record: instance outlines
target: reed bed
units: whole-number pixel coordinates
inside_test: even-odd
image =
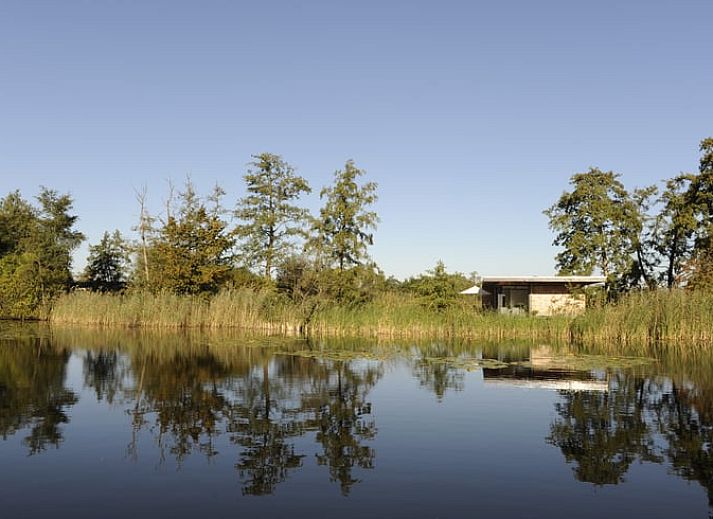
[[[273,291],[245,289],[220,292],[213,297],[183,296],[167,293],[132,292],[122,295],[77,292],[61,297],[54,305],[49,319],[54,323],[160,328],[232,328],[259,333],[335,337],[360,336],[370,338],[406,339],[427,338],[451,339],[457,338],[493,341],[520,340],[583,344],[642,345],[647,348],[653,344],[665,349],[709,348],[713,343],[713,293],[677,290],[648,291],[629,294],[616,303],[589,309],[577,318],[563,316],[551,317],[511,316],[482,311],[471,305],[456,305],[442,312],[423,307],[417,298],[405,294],[385,293],[366,304],[355,306],[324,304],[306,318],[305,309]]]
[[[240,328],[268,333],[294,334],[299,332],[300,318],[297,310],[267,291],[241,289],[222,292],[213,297],[178,295],[168,292],[153,294],[149,292],[131,292],[127,294],[106,294],[87,292],[77,292],[63,296],[55,302],[49,319],[53,323],[162,328]]]
[[[570,324],[571,341],[582,345],[587,343],[639,345],[646,349],[655,344],[659,349],[684,349],[689,351],[693,348],[702,348],[709,349],[713,341],[713,293],[700,291],[666,290],[630,293],[617,302],[598,308],[589,309]]]
[[[431,310],[422,306],[416,298],[401,294],[383,294],[370,303],[358,306],[322,305],[308,320],[299,306],[268,290],[241,289],[222,292],[210,298],[160,293],[133,292],[121,295],[77,292],[63,296],[55,302],[50,319],[52,323],[159,328],[234,328],[265,333],[338,337],[361,336],[375,338],[452,338],[456,337],[495,340],[507,339],[560,340],[568,338],[568,318],[513,317],[483,312],[470,305],[456,306],[444,311]]]
[[[546,319],[526,316],[507,316],[489,312],[484,312],[470,305],[458,305],[443,311],[436,311],[422,306],[416,298],[407,295],[386,293],[367,304],[355,307],[341,306],[330,306],[317,313],[307,328],[309,335],[342,336],[361,336],[389,338],[456,338],[494,340],[511,339],[534,340],[562,340],[568,337],[568,318],[558,317]]]

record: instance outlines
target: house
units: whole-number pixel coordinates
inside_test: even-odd
[[[522,314],[529,313],[541,316],[548,316],[558,314],[574,314],[582,312],[586,305],[586,295],[580,290],[585,287],[601,285],[605,282],[605,277],[601,276],[498,276],[494,277],[482,277],[480,287],[474,286],[460,293],[465,294],[480,294],[484,308],[492,309],[502,313],[515,314]]]

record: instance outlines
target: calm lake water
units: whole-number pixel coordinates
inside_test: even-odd
[[[519,344],[398,344],[370,341],[304,341],[207,335],[154,334],[132,331],[97,331],[0,324],[0,516],[4,517],[212,517],[482,517],[709,517],[713,498],[713,365],[708,358],[682,359],[609,358],[598,352]]]

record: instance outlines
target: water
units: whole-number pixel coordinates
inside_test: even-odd
[[[2,325],[0,343],[0,499],[2,517],[88,517],[201,516],[322,517],[709,517],[713,486],[713,367],[707,360],[615,359],[529,345],[411,344],[399,345],[357,341],[308,342],[219,336],[157,335],[126,331],[109,332]]]

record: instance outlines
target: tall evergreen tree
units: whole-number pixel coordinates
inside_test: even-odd
[[[121,289],[127,279],[128,257],[128,246],[118,230],[111,234],[106,231],[98,244],[89,247],[89,253],[87,266],[84,272],[84,277],[92,288],[102,291],[109,291]]]
[[[242,254],[248,265],[260,267],[266,278],[270,279],[278,259],[287,257],[294,251],[294,239],[305,235],[304,227],[308,217],[308,211],[297,206],[295,202],[302,194],[311,192],[308,182],[303,178],[295,174],[294,168],[277,155],[265,153],[253,156],[252,168],[243,176],[247,186],[247,195],[238,202],[235,215],[242,223],[236,227],[237,234],[242,240]]]
[[[359,186],[359,177],[364,175],[365,171],[356,167],[354,161],[348,160],[343,170],[335,171],[333,185],[322,189],[320,196],[326,202],[314,224],[315,237],[312,242],[312,246],[324,260],[336,265],[340,272],[351,266],[363,264],[369,260],[368,247],[373,244],[373,235],[371,231],[375,229],[379,220],[377,214],[371,208],[377,200],[377,184],[371,181]]]

